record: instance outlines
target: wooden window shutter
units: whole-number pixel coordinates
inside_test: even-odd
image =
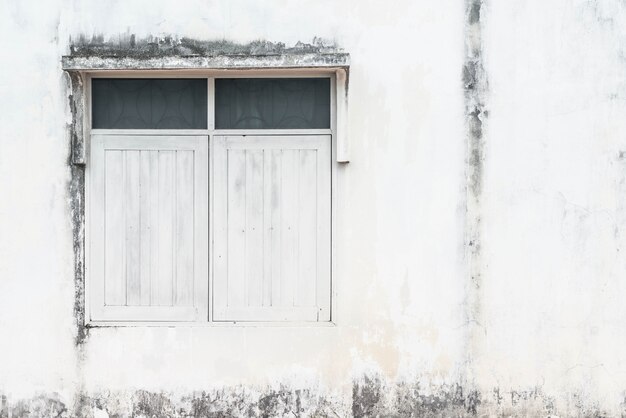
[[[331,135],[269,135],[265,136],[215,136],[213,155],[213,264],[213,318],[217,321],[329,321],[331,293]]]
[[[208,261],[208,138],[200,136],[130,136],[93,134],[92,139],[90,177],[90,260],[90,314],[93,321],[183,321],[206,320],[208,316]]]

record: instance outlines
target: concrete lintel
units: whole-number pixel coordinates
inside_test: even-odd
[[[102,56],[62,56],[62,68],[66,71],[126,70],[164,70],[195,69],[273,69],[316,68],[322,69],[349,68],[349,53],[308,53],[306,54],[250,55],[185,56],[126,57]]]

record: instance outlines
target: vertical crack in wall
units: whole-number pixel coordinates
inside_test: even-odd
[[[465,355],[465,378],[469,386],[475,384],[475,376],[473,364],[481,333],[484,332],[481,307],[481,220],[481,204],[483,184],[484,158],[484,139],[483,135],[484,125],[487,116],[486,99],[488,88],[487,76],[483,63],[482,25],[484,21],[483,14],[485,4],[484,0],[466,0],[465,41],[465,52],[462,79],[463,78],[465,106],[466,141],[466,209],[464,247],[467,272],[466,293],[466,311],[467,335]]]

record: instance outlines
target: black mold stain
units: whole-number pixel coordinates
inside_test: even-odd
[[[75,397],[72,412],[74,417],[87,417],[91,418],[93,415],[93,407],[97,406],[97,402],[88,396],[81,392],[79,392]],[[113,414],[109,414],[109,418],[118,418],[118,416]]]
[[[204,392],[187,397],[189,405],[189,415],[195,417],[259,417],[257,405],[248,392],[244,389],[239,387],[228,389],[222,389],[208,393]]]
[[[6,395],[0,395],[0,418],[8,417],[8,411],[9,407],[8,402]]]
[[[564,394],[561,398],[567,402],[558,411],[554,404],[554,398],[547,395],[539,389],[503,391],[495,387],[484,399],[477,391],[468,391],[458,384],[445,384],[422,388],[419,382],[392,383],[378,376],[372,377],[366,376],[353,382],[351,405],[344,399],[317,392],[314,388],[306,389],[295,388],[284,385],[277,388],[258,388],[242,386],[227,387],[206,392],[192,393],[181,397],[170,394],[145,391],[106,392],[89,396],[84,395],[76,401],[82,406],[71,409],[54,393],[11,402],[6,395],[0,395],[0,418],[37,417],[52,417],[63,418],[78,417],[93,418],[97,409],[112,418],[139,417],[159,418],[164,417],[221,417],[248,417],[253,418],[272,417],[427,417],[524,416],[570,416],[603,417],[612,415],[596,403],[587,401],[583,393]],[[615,406],[620,411],[626,410],[625,401]]]
[[[484,0],[466,0],[465,47],[465,57],[462,69],[461,78],[463,84],[465,105],[466,145],[466,162],[465,219],[464,256],[467,264],[466,303],[465,319],[468,325],[465,350],[467,359],[463,377],[465,387],[471,387],[474,374],[473,358],[476,345],[475,340],[483,330],[476,329],[482,325],[482,304],[481,299],[482,277],[481,250],[482,245],[481,229],[482,215],[481,205],[483,185],[485,150],[484,125],[487,117],[486,102],[488,87],[488,79],[483,63],[482,23]],[[465,400],[468,413],[476,413],[478,403],[480,399],[477,392],[469,390]]]
[[[466,57],[462,70],[462,79],[465,97],[465,108],[469,153],[468,161],[470,172],[470,182],[469,187],[474,198],[478,199],[482,190],[482,180],[484,152],[483,135],[484,120],[489,116],[486,107],[486,99],[488,88],[487,75],[483,65],[482,50],[483,46],[480,34],[482,0],[468,0],[467,9],[466,50]]]
[[[371,377],[367,376],[362,379],[353,383],[351,412],[353,417],[432,417],[475,416],[481,403],[480,393],[476,391],[466,391],[460,384],[445,385],[445,384],[427,391],[422,389],[419,382],[411,383],[399,383],[391,386],[387,384],[379,377]],[[386,399],[386,395],[391,395],[392,400]]]
[[[300,390],[295,393],[284,387],[277,390],[271,390],[259,399],[258,406],[261,416],[266,417],[283,416],[287,414],[292,413],[297,416],[301,415],[300,400]]]
[[[138,391],[133,398],[133,409],[132,416],[142,416],[151,417],[155,416],[159,417],[166,416],[176,416],[176,409],[169,398],[165,395],[161,393],[153,393],[145,391]]]
[[[84,261],[85,263],[84,244],[85,208],[84,204],[85,188],[85,182],[84,157],[85,153],[82,128],[82,119],[83,111],[82,107],[83,89],[82,77],[76,73],[69,73],[70,92],[68,96],[70,109],[72,116],[72,121],[69,127],[70,145],[69,165],[71,177],[68,186],[69,208],[71,220],[74,261],[74,278],[75,284],[74,315],[76,328],[75,345],[79,349],[85,342],[89,332],[85,326]]]
[[[84,273],[84,199],[85,177],[84,166],[71,165],[71,179],[69,184],[70,208],[73,237],[74,265],[75,273],[75,290],[74,313],[76,328],[75,345],[80,348],[85,342],[88,336],[88,330],[85,324],[85,308],[84,304],[85,300]]]
[[[74,272],[74,301],[73,312],[76,330],[74,341],[76,352],[77,375],[79,376],[79,386],[75,398],[73,416],[85,416],[91,410],[87,408],[88,400],[82,393],[82,365],[84,358],[84,345],[88,337],[88,329],[86,325],[85,300],[85,191],[85,152],[82,128],[83,124],[83,80],[79,73],[68,73],[69,79],[69,93],[68,98],[72,121],[68,129],[70,142],[68,164],[70,171],[70,179],[67,186],[72,237]]]
[[[70,163],[75,164],[85,164],[85,148],[83,134],[83,124],[84,106],[83,102],[84,94],[84,85],[82,75],[76,72],[68,72],[70,86],[69,103],[72,120],[69,127],[70,141]]]
[[[480,404],[480,394],[476,391],[472,391],[465,393],[463,387],[458,384],[440,386],[433,391],[431,389],[427,394],[423,393],[418,382],[414,384],[400,384],[395,388],[396,396],[396,410],[399,416],[422,417],[426,416],[431,417],[464,416],[473,415],[477,415],[477,409]]]
[[[62,418],[69,417],[69,413],[65,404],[60,400],[55,393],[49,396],[40,395],[29,399],[21,400],[11,404],[8,403],[6,396],[2,396],[2,402],[0,405],[0,418],[39,417]]]
[[[117,41],[106,40],[100,35],[89,38],[82,36],[75,40],[71,40],[70,55],[76,57],[94,56],[107,57],[120,57],[149,58],[175,56],[212,56],[223,55],[258,56],[292,54],[327,53],[338,52],[338,48],[334,43],[315,37],[311,43],[297,42],[294,46],[288,47],[283,42],[272,42],[264,40],[258,40],[243,44],[225,40],[214,40],[210,41],[193,39],[185,37],[180,38],[173,36],[156,37],[150,36],[140,39],[133,34],[125,34],[118,37]]]
[[[352,415],[355,417],[361,417],[378,416],[380,412],[382,397],[383,399],[383,393],[381,381],[378,377],[373,377],[365,376],[362,382],[357,381],[353,384],[352,393]]]
[[[471,24],[477,23],[480,21],[481,13],[481,7],[482,5],[480,1],[474,1],[470,6],[469,16],[468,23]]]
[[[476,62],[469,61],[464,64],[463,71],[463,81],[465,91],[472,90],[476,87]]]

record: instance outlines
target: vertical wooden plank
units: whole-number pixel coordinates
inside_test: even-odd
[[[315,306],[316,302],[317,252],[317,198],[318,194],[317,181],[317,150],[302,149],[300,153],[300,171],[298,191],[299,195],[298,202],[299,225],[298,230],[298,240],[299,255],[298,272],[295,293],[295,306]]]
[[[193,302],[196,309],[195,320],[206,322],[209,318],[209,295],[209,264],[212,257],[209,251],[209,137],[203,136],[196,138],[196,147],[194,153],[194,169],[193,222],[192,226],[194,243],[193,254]]]
[[[149,153],[150,169],[149,192],[150,211],[149,218],[150,240],[149,244],[150,250],[150,270],[149,274],[150,286],[146,289],[148,294],[143,296],[144,300],[148,298],[150,306],[156,302],[152,295],[156,294],[152,286],[156,286],[156,282],[159,274],[159,202],[160,198],[159,191],[159,156],[160,152],[152,149]]]
[[[152,284],[152,305],[163,306],[172,306],[174,270],[173,256],[174,211],[174,179],[175,151],[159,151],[158,158],[158,185],[159,193],[158,204],[158,273]]]
[[[140,277],[140,185],[139,187],[140,152],[136,150],[129,150],[124,152],[125,156],[126,173],[124,198],[125,202],[125,237],[126,259],[125,265],[126,285],[126,304],[130,306],[135,306],[140,305],[141,296]]]
[[[104,270],[105,262],[104,258],[105,238],[105,160],[103,145],[103,138],[94,134],[91,139],[90,160],[86,169],[88,173],[89,186],[86,190],[86,210],[89,241],[85,248],[86,254],[88,277],[86,284],[86,289],[89,293],[85,299],[88,318],[93,320],[98,318],[104,307]]]
[[[225,137],[218,136],[213,138],[213,147],[211,180],[213,199],[213,218],[212,222],[213,256],[213,287],[212,291],[213,311],[214,318],[223,320],[222,311],[227,307],[228,295],[228,217],[227,213],[228,205],[228,155]]]
[[[331,135],[319,137],[320,145],[317,154],[317,213],[317,303],[319,310],[318,321],[330,321],[331,317],[331,199],[331,163],[332,159],[331,154]]]
[[[105,165],[104,169],[105,181],[105,217],[104,221],[105,227],[105,249],[104,253],[105,263],[104,269],[105,305],[112,306],[124,305],[126,301],[125,270],[125,240],[124,179],[124,152],[117,150],[105,150]]]
[[[263,276],[264,272],[263,265],[264,252],[263,239],[263,162],[263,149],[252,149],[247,151],[246,156],[245,182],[246,218],[245,272],[246,306],[257,307],[262,306],[263,296]]]
[[[281,204],[282,208],[281,233],[281,251],[282,259],[280,288],[281,288],[280,306],[294,306],[294,293],[298,272],[298,257],[299,253],[298,242],[298,233],[299,221],[298,217],[299,181],[299,176],[300,172],[299,167],[299,150],[283,149],[282,172],[282,181]]]
[[[268,165],[270,172],[269,179],[270,201],[270,214],[269,216],[270,220],[269,253],[270,275],[269,282],[271,300],[269,306],[278,306],[280,301],[281,291],[282,245],[281,247],[282,224],[281,208],[282,194],[282,160],[283,154],[281,149],[270,149],[269,154],[270,160]]]
[[[271,176],[271,169],[273,158],[271,150],[263,150],[263,262],[262,283],[261,290],[262,294],[261,301],[261,306],[271,306],[271,242],[272,230],[271,219],[272,199]]]
[[[244,259],[246,252],[246,188],[246,150],[227,149],[227,197],[228,201],[227,214],[227,226],[228,230],[227,243],[228,262],[227,271],[228,306],[240,307],[245,306],[246,298],[245,284],[246,264]]]
[[[176,157],[176,218],[175,244],[176,256],[176,274],[175,305],[182,306],[193,306],[194,265],[194,195],[194,151],[176,151]]]
[[[150,158],[152,151],[140,151],[139,187],[140,222],[140,252],[139,256],[140,260],[139,266],[140,276],[140,292],[139,305],[145,306],[150,305],[150,286],[151,264],[151,221],[152,217],[151,198],[152,189],[151,166],[151,160]]]

